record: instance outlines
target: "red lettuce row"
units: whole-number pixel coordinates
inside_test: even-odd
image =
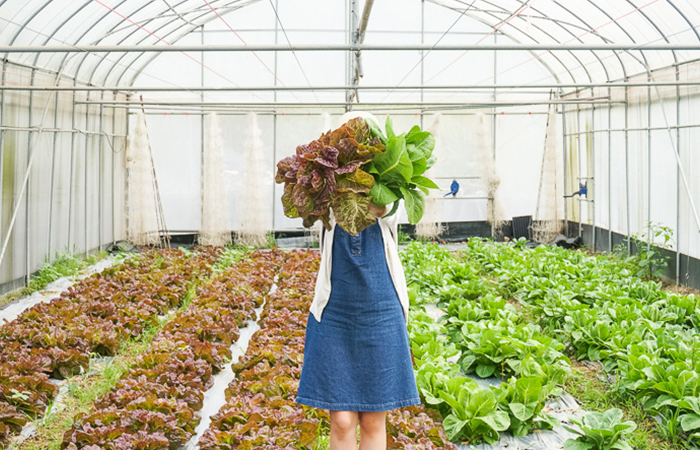
[[[190,285],[198,279],[210,276],[213,264],[222,249],[207,247],[188,253],[175,249],[147,251],[81,281],[49,302],[36,305],[0,328],[0,448],[4,448],[12,434],[16,434],[26,422],[25,416],[41,416],[59,389],[49,378],[67,378],[88,367],[90,354],[114,355],[125,340],[139,336],[147,326],[156,324],[159,316],[178,306],[186,296]]]
[[[64,434],[62,449],[110,450],[140,448],[152,450],[174,448],[188,442],[200,420],[196,412],[202,408],[203,394],[213,383],[212,375],[218,372],[231,357],[230,347],[239,337],[239,328],[255,316],[254,308],[261,305],[272,285],[275,274],[282,261],[282,252],[258,252],[225,271],[218,277],[199,289],[191,305],[165,326],[154,338],[150,346],[110,392],[95,402],[95,410],[77,417],[73,427]]]
[[[306,318],[313,295],[319,260],[317,252],[294,252],[286,261],[278,278],[278,289],[269,299],[261,316],[261,329],[253,335],[246,354],[233,367],[236,377],[226,391],[227,403],[218,414],[213,417],[211,425],[199,442],[201,450],[266,449],[314,449],[320,427],[327,427],[329,418],[325,410],[306,407],[295,402],[302,365]],[[420,406],[394,410],[388,416],[388,445],[394,449],[457,449],[449,441],[441,424],[430,416],[425,408]]]

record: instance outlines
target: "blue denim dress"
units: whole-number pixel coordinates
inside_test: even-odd
[[[336,225],[332,251],[331,293],[319,323],[312,313],[308,315],[303,365],[296,402],[317,408],[346,411],[383,411],[420,404],[419,396],[412,364],[409,341],[403,310],[386,263],[380,226],[377,222],[353,237]]]

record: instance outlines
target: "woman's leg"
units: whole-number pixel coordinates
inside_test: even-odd
[[[386,411],[380,411],[376,412],[359,412],[360,432],[360,450],[384,450],[387,448],[386,427]]]
[[[330,450],[357,450],[357,436],[358,412],[354,411],[336,411],[330,410]]]

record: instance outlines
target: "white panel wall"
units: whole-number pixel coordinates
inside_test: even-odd
[[[125,237],[124,191],[125,169],[124,171],[126,120],[124,112],[105,108],[100,120],[100,106],[76,105],[73,123],[73,99],[82,103],[87,99],[84,93],[59,93],[57,106],[55,93],[3,92],[4,107],[1,126],[21,129],[0,130],[2,208],[0,212],[0,235],[3,243],[8,234],[13,213],[19,203],[19,208],[4,258],[0,265],[0,285],[20,278],[39,269],[44,262],[60,251],[91,251]],[[7,76],[12,78],[12,82],[42,86],[55,85],[55,77],[10,64],[7,68]],[[52,129],[113,132],[112,121],[116,124],[114,130],[120,137],[68,132],[28,131],[28,127]],[[31,151],[34,157],[25,193],[20,196]],[[61,84],[73,84],[67,80],[62,80]],[[105,99],[111,99],[111,92]]]

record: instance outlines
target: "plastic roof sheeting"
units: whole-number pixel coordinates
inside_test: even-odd
[[[647,44],[700,44],[700,4],[695,0],[425,0],[454,11],[455,19],[461,14],[510,39],[511,43],[564,44],[622,44],[643,46]],[[259,1],[250,0],[0,0],[0,45],[166,45],[175,43],[202,25]],[[700,58],[700,51],[640,50],[627,51],[571,51],[557,50],[531,53],[525,61],[539,61],[560,83],[592,83],[616,80],[675,64]],[[62,72],[82,81],[98,85],[131,85],[138,74],[157,54],[113,52],[108,54],[87,53],[30,53],[5,55],[10,61]],[[467,35],[468,44],[474,44],[479,38]],[[517,71],[518,65],[504,71]],[[265,24],[272,25],[274,21],[265,19]],[[373,31],[371,23],[367,34]]]

